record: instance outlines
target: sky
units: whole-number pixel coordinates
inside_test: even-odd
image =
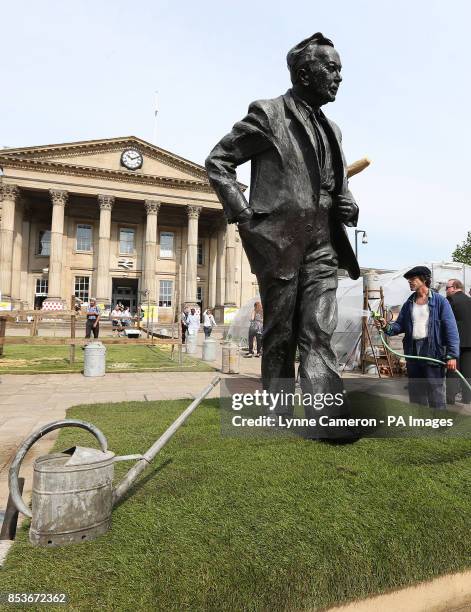
[[[292,46],[318,30],[334,41],[343,63],[343,80],[336,101],[322,110],[342,128],[344,150],[349,163],[367,155],[373,163],[349,182],[360,209],[359,228],[368,232],[368,244],[358,246],[361,266],[397,269],[420,262],[451,260],[451,253],[471,229],[468,181],[470,135],[469,106],[471,83],[469,77],[471,4],[464,0],[381,0],[291,0],[188,1],[146,0],[15,1],[0,0],[1,40],[0,146],[18,147],[135,135],[200,164],[214,145],[245,114],[250,101],[279,96],[290,87],[285,55]],[[248,163],[240,168],[239,179],[249,183]],[[158,115],[154,122],[154,92],[158,90]]]

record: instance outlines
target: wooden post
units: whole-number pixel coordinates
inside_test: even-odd
[[[379,309],[382,317],[386,320],[387,318],[387,314],[386,309],[384,303],[384,295],[383,288],[384,287],[380,286],[380,307]],[[386,358],[390,372],[391,377],[394,377],[394,369],[393,360],[391,355],[387,349],[384,349]],[[384,339],[389,346],[389,340],[387,335]]]
[[[380,378],[382,378],[380,367],[380,366],[372,340],[370,332],[367,324],[366,323],[365,328],[366,332],[372,352],[377,370],[379,379]]]
[[[4,344],[4,340],[6,333],[6,323],[7,321],[6,317],[0,317],[0,356],[3,356]]]
[[[33,315],[33,320],[32,325],[30,330],[30,334],[32,337],[38,335],[38,322],[40,314],[37,310]]]

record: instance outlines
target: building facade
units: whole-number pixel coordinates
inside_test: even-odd
[[[227,225],[219,202],[208,181],[203,167],[135,137],[0,150],[0,185],[1,207],[0,238],[0,287],[2,308],[57,309],[68,307],[73,295],[86,302],[93,296],[105,307],[120,301],[134,309],[140,304],[151,306],[157,320],[168,322],[184,303],[197,303],[203,308],[214,307],[218,321],[258,293],[256,278],[252,275],[235,225]]]

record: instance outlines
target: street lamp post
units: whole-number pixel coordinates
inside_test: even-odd
[[[357,259],[358,257],[358,234],[362,234],[363,236],[362,240],[362,244],[367,244],[368,240],[366,231],[357,229],[355,229],[355,255]]]

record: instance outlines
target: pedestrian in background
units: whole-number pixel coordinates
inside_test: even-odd
[[[260,357],[262,349],[263,321],[263,309],[260,301],[256,301],[253,310],[250,321],[248,337],[248,343],[249,351],[246,357],[253,357],[254,353],[253,351],[254,339],[256,343],[256,357]]]
[[[191,308],[189,313],[186,315],[187,333],[190,335],[194,335],[198,333],[200,326],[200,317],[199,313],[197,313],[195,308]]]
[[[181,327],[182,343],[185,343],[186,336],[188,329],[187,321],[187,317],[190,311],[189,307],[184,307],[184,308],[181,314]]]
[[[122,312],[118,305],[117,306],[116,304],[111,313],[112,321],[112,330],[113,336],[119,336],[119,335],[122,330],[121,320],[121,316]]]
[[[446,295],[454,314],[457,324],[460,342],[460,353],[457,366],[458,369],[468,381],[471,381],[471,297],[467,296],[464,291],[464,284],[458,279],[451,279],[447,281],[446,290]],[[454,404],[461,384],[462,402],[465,404],[471,404],[471,392],[467,386],[460,380],[454,372],[448,372],[447,377],[447,404]]]
[[[99,334],[100,307],[98,307],[94,298],[91,298],[87,309],[86,332],[86,338],[90,338],[92,333],[94,338],[98,338]]]
[[[211,335],[213,327],[217,326],[216,325],[216,322],[213,315],[211,310],[210,309],[206,309],[203,314],[203,328],[205,336],[205,338],[209,338]]]

